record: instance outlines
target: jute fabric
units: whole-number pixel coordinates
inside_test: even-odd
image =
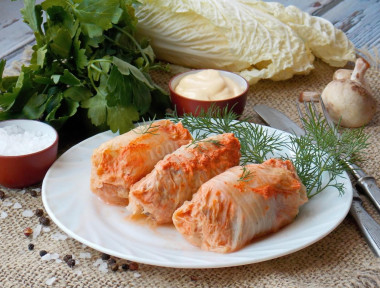
[[[109,269],[107,273],[101,272],[93,263],[101,256],[100,252],[94,250],[71,238],[57,241],[52,239],[52,235],[62,231],[52,222],[49,231],[43,232],[34,240],[25,237],[23,231],[25,227],[35,227],[38,223],[38,218],[34,216],[29,218],[22,216],[22,212],[27,209],[43,208],[40,193],[35,197],[20,190],[2,188],[6,193],[6,198],[0,202],[0,213],[4,212],[8,215],[0,219],[0,288],[16,287],[47,287],[46,280],[55,277],[52,287],[258,287],[380,287],[380,261],[374,255],[366,243],[353,219],[350,215],[331,233],[319,241],[295,253],[268,261],[236,267],[212,269],[182,269],[158,267],[140,263],[138,271],[121,271],[113,272]],[[268,80],[262,81],[250,87],[248,102],[243,115],[259,125],[263,123],[253,110],[255,104],[266,104],[283,112],[299,123],[295,102],[301,91],[322,91],[326,84],[331,81],[335,69],[317,60],[314,69],[309,75],[295,77],[287,81],[275,82]],[[367,74],[367,79],[378,101],[378,111],[374,119],[364,130],[370,137],[370,144],[365,154],[366,159],[361,166],[380,183],[380,84],[378,71],[370,70]],[[51,253],[58,253],[61,260],[67,254],[74,254],[80,262],[72,269],[63,262],[58,264],[54,260],[42,261],[39,255],[39,250],[45,250]],[[171,75],[160,72],[153,74],[154,80],[164,88],[166,88]],[[380,216],[365,197],[364,206],[380,223]],[[90,253],[91,258],[79,259],[80,253]],[[16,209],[8,203],[20,203],[22,208]],[[30,252],[27,247],[30,242],[34,243],[35,249]],[[336,201],[341,201],[337,195]]]

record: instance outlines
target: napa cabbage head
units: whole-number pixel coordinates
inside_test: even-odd
[[[341,66],[355,59],[354,47],[342,31],[338,30],[326,20],[308,15],[293,6],[285,7],[277,3],[243,0],[140,0],[142,5],[136,6],[137,28],[137,36],[151,38],[151,45],[158,59],[174,64],[190,68],[207,68],[220,69],[237,72],[247,79],[251,85],[262,79],[283,80],[288,79],[297,74],[306,74],[314,68],[313,63],[316,56],[334,66]]]

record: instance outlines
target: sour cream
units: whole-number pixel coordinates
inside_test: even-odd
[[[219,71],[211,69],[202,70],[202,71],[184,76],[179,82],[175,89],[176,93],[184,97],[197,100],[206,100],[211,101],[228,99],[237,96],[243,92],[244,88],[238,85],[235,81],[228,77],[223,76]]]

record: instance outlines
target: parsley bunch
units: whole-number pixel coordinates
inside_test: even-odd
[[[58,129],[70,118],[82,110],[86,111],[88,117],[95,126],[109,127],[113,131],[125,132],[133,127],[133,122],[139,120],[142,116],[151,117],[164,112],[170,104],[168,95],[154,83],[148,74],[150,70],[164,68],[155,62],[154,52],[146,39],[138,41],[134,37],[137,21],[134,12],[134,6],[139,4],[135,0],[46,0],[39,5],[35,5],[35,0],[25,0],[22,12],[23,18],[33,31],[36,40],[30,65],[22,67],[19,77],[2,77],[6,60],[0,60],[0,120],[18,118],[39,119],[49,123]]]

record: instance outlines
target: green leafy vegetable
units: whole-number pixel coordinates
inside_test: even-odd
[[[23,67],[19,77],[2,77],[6,61],[0,61],[0,119],[19,118],[39,119],[47,122],[58,128],[62,127],[67,120],[77,114],[79,110],[86,110],[88,117],[95,126],[108,127],[114,132],[124,133],[133,127],[133,123],[144,117],[150,117],[157,114],[163,116],[165,109],[171,105],[167,93],[154,83],[148,74],[151,69],[165,68],[155,61],[154,53],[147,40],[143,38],[140,43],[134,37],[137,20],[134,13],[134,8],[139,2],[132,0],[46,0],[37,6],[34,0],[25,0],[22,11],[23,19],[30,27],[34,33],[36,40],[30,65]]]
[[[302,182],[307,187],[307,194],[310,199],[329,187],[336,188],[340,194],[344,193],[344,186],[339,180],[342,174],[348,167],[344,164],[344,160],[354,162],[361,161],[361,153],[367,146],[368,137],[364,133],[363,129],[349,130],[344,130],[341,138],[336,137],[334,132],[323,118],[312,113],[307,118],[303,119],[306,132],[306,136],[298,137],[287,137],[277,132],[271,132],[262,126],[253,124],[245,120],[237,121],[238,116],[227,108],[223,110],[213,107],[206,112],[202,110],[199,116],[195,117],[191,114],[186,114],[180,118],[174,113],[167,116],[177,122],[181,121],[184,126],[195,135],[195,139],[203,139],[213,134],[226,133],[233,133],[241,142],[241,163],[243,167],[241,181],[247,180],[250,176],[244,166],[249,163],[261,163],[270,158],[275,157],[285,159],[291,159]],[[285,150],[290,151],[284,155]]]

